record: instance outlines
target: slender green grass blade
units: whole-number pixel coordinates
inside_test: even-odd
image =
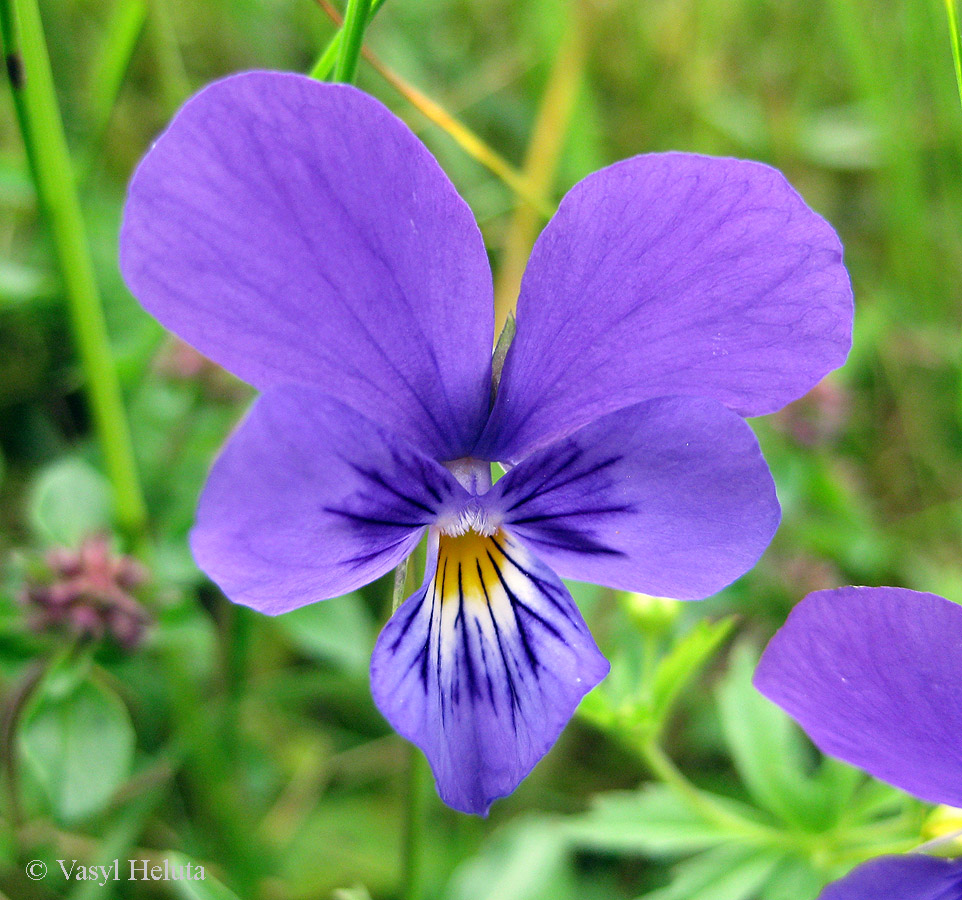
[[[60,115],[37,0],[21,0],[15,5],[9,0],[0,0],[0,19],[7,55],[22,53],[22,74],[13,89],[22,134],[56,253],[98,440],[112,488],[118,524],[134,539],[142,535],[146,524],[146,509],[138,477],[125,411],[110,349],[102,305],[95,277],[67,144]]]

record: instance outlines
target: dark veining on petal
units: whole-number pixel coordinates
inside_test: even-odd
[[[526,627],[518,614],[518,608],[528,609],[507,583],[500,567],[489,552],[488,555],[503,589],[509,600],[514,619],[522,644],[526,659],[533,674],[537,680],[539,663],[536,655],[532,649]],[[561,636],[553,626],[551,629],[557,637]]]
[[[514,501],[508,508],[508,513],[536,498],[540,498],[549,493],[600,473],[621,460],[621,456],[613,456],[591,465],[585,469],[572,471],[583,455],[583,449],[572,446],[564,456],[560,456],[560,450],[540,461],[542,467],[551,469],[547,474],[540,477],[537,485],[521,498]],[[565,476],[553,484],[552,479],[561,474]]]
[[[361,524],[372,525],[378,525],[389,527],[409,529],[422,527],[425,523],[421,522],[409,522],[371,516],[366,515],[334,507],[322,507],[323,511],[331,513]]]
[[[537,533],[525,533],[525,539],[532,543],[537,543],[547,547],[589,554],[616,556],[625,556],[624,551],[619,550],[608,547],[583,533],[561,528],[554,528],[550,529],[543,529]],[[556,539],[552,540],[545,536],[550,533]]]
[[[360,466],[353,463],[348,463],[354,471],[409,505],[426,513],[430,516],[436,515],[436,510],[399,490],[385,479],[381,473],[373,469]],[[401,462],[395,459],[396,464]]]

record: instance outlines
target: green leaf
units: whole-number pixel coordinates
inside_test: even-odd
[[[183,877],[179,880],[171,878],[169,882],[173,889],[175,896],[184,900],[238,900],[237,896],[209,873],[207,869],[186,855],[179,853],[171,853],[167,856],[171,868],[181,867],[180,871],[186,876],[188,872],[187,866],[190,865],[190,879]],[[203,871],[203,878],[197,878],[198,871]]]
[[[766,884],[782,858],[769,852],[741,847],[719,847],[678,865],[675,869],[675,876],[668,887],[646,894],[644,900],[750,900]],[[800,896],[797,900],[809,900]]]
[[[567,819],[565,825],[565,833],[580,848],[621,854],[658,855],[680,855],[706,849],[730,841],[730,835],[691,811],[668,786],[651,784],[639,791],[614,792],[596,795],[592,809],[588,813]]]
[[[568,844],[563,828],[541,819],[515,822],[498,832],[483,848],[479,854],[459,867],[444,895],[447,900],[560,900],[573,896],[574,888],[568,851]]]
[[[788,858],[781,863],[773,874],[768,884],[759,896],[759,900],[814,900],[824,884],[824,878],[814,869],[809,861],[795,858]]]
[[[359,594],[353,593],[337,598],[312,604],[279,616],[275,620],[293,644],[304,654],[357,674],[366,673],[375,637],[375,626],[371,615]]]
[[[693,629],[678,641],[659,663],[654,676],[651,692],[652,714],[660,729],[666,721],[681,690],[710,658],[730,633],[735,621],[733,616],[716,622],[700,620]]]
[[[848,802],[857,783],[837,768],[829,769],[820,780],[810,774],[815,768],[816,756],[806,743],[801,732],[788,716],[753,688],[751,681],[758,657],[754,647],[744,643],[732,653],[729,670],[718,691],[718,705],[724,736],[742,781],[756,802],[786,822],[812,830],[826,830],[836,821],[841,806]]]
[[[74,823],[101,811],[117,789],[129,776],[133,760],[135,736],[129,714],[119,697],[106,686],[91,678],[82,681],[66,693],[62,688],[63,681],[58,677],[56,687],[43,682],[28,705],[18,734],[19,748],[25,765],[42,786],[55,816],[64,823]]]
[[[46,271],[26,266],[7,260],[0,260],[0,310],[42,299],[48,299],[56,295],[57,281]]]
[[[730,618],[718,622],[700,621],[688,632],[679,638],[663,656],[658,655],[657,640],[645,645],[639,644],[637,632],[632,628],[628,642],[611,655],[611,672],[600,687],[586,696],[578,709],[578,715],[605,731],[619,736],[631,746],[657,737],[664,727],[681,692],[727,637],[735,621]],[[656,659],[653,672],[648,676],[647,671],[651,659]]]
[[[360,885],[349,888],[336,889],[333,894],[332,900],[371,900],[371,896],[365,887]]]
[[[30,522],[39,539],[45,543],[75,546],[86,534],[109,529],[111,521],[111,500],[109,483],[96,469],[80,459],[70,457],[59,460],[42,470],[33,486],[29,504]]]

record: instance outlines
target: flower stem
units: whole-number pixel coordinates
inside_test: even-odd
[[[962,100],[962,47],[960,43],[959,21],[957,7],[957,0],[945,0],[947,14],[950,33],[950,40],[957,85],[960,98]]]
[[[343,30],[339,28],[332,37],[327,45],[320,55],[309,73],[309,77],[322,81],[327,80],[332,73],[340,52],[343,35]]]
[[[342,37],[334,70],[334,81],[353,83],[358,65],[365,28],[370,20],[371,8],[371,0],[348,0],[346,11]]]
[[[332,74],[339,55],[344,33],[344,28],[340,26],[318,58],[309,75],[314,79],[323,81],[329,79]],[[367,25],[373,20],[377,13],[383,6],[386,0],[372,0],[367,20]]]
[[[408,587],[409,575],[411,567],[411,558],[409,555],[394,571],[394,580],[392,596],[392,606],[391,613],[395,613],[408,595]]]
[[[48,661],[41,659],[33,662],[27,669],[8,697],[0,726],[0,741],[3,751],[6,786],[8,793],[8,814],[13,834],[17,835],[23,820],[20,798],[20,785],[16,741],[17,731],[21,715],[48,668]]]
[[[404,837],[403,882],[401,895],[404,900],[422,900],[426,896],[425,885],[425,862],[426,856],[424,839],[427,817],[430,806],[430,775],[425,759],[419,750],[412,745],[409,750],[408,785],[406,816],[406,825]]]
[[[20,77],[13,82],[13,94],[28,159],[50,231],[59,266],[96,431],[112,488],[118,524],[133,541],[142,537],[146,523],[146,509],[137,474],[125,412],[108,341],[104,317],[94,273],[46,48],[37,0],[0,0],[0,21],[7,58],[20,61]]]
[[[655,741],[649,740],[641,743],[639,748],[643,760],[656,777],[674,790],[691,809],[701,815],[703,819],[742,837],[754,838],[765,843],[782,843],[784,836],[777,830],[752,821],[739,815],[720,805],[707,794],[692,784],[674,764]]]

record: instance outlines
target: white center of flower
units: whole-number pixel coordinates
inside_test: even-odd
[[[470,532],[485,537],[495,534],[501,526],[500,517],[493,517],[489,511],[485,510],[477,500],[471,500],[457,512],[439,520],[437,524],[442,534],[453,537],[464,535]]]
[[[488,537],[496,533],[502,524],[501,516],[488,511],[478,498],[489,490],[492,484],[490,463],[468,457],[443,463],[461,485],[474,496],[458,509],[450,512],[438,520],[437,526],[445,536],[456,537],[471,533],[484,537]]]

